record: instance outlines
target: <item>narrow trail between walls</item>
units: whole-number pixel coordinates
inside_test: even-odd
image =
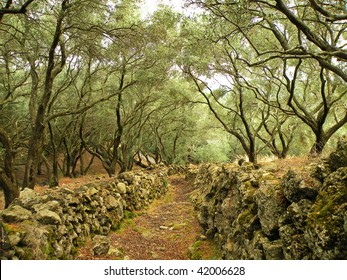
[[[165,196],[155,201],[145,210],[136,212],[133,217],[129,217],[124,220],[119,230],[113,232],[108,236],[113,253],[94,257],[90,243],[80,249],[77,255],[77,259],[118,259],[141,260],[176,260],[199,259],[209,259],[213,258],[214,251],[211,244],[207,241],[201,241],[201,234],[202,230],[198,222],[194,211],[194,207],[190,200],[190,195],[193,190],[193,185],[181,175],[173,175],[169,177],[169,190]]]

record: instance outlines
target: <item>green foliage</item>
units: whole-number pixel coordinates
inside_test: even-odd
[[[59,174],[58,169],[66,176],[87,171],[88,163],[83,161],[88,153],[98,158],[111,176],[120,166],[122,171],[132,168],[135,155],[141,154],[156,163],[225,162],[245,154],[252,156],[272,154],[279,156],[305,154],[322,145],[328,153],[338,137],[347,133],[346,122],[346,72],[344,43],[346,23],[332,18],[323,25],[319,19],[325,17],[308,3],[286,6],[308,29],[289,19],[280,6],[270,5],[263,1],[237,1],[231,4],[224,1],[200,1],[199,12],[189,15],[179,13],[161,4],[152,15],[142,18],[140,1],[71,1],[67,7],[62,7],[62,1],[33,1],[26,16],[6,15],[0,20],[0,125],[10,137],[17,165],[32,161],[28,157],[30,143],[39,143],[38,161],[46,160],[47,173]],[[323,6],[333,15],[345,12],[336,1]],[[60,33],[54,52],[50,53],[55,34]],[[42,135],[35,140],[35,132],[43,125]],[[43,111],[42,121],[36,118]],[[53,70],[48,67],[51,58]]]
[[[124,219],[126,219],[126,220],[135,218],[137,215],[135,212],[133,212],[125,210],[124,213]]]

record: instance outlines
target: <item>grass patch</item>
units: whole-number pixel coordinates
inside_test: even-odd
[[[173,198],[172,194],[168,192],[167,194],[166,192],[166,194],[162,199],[164,203],[169,203],[173,202]]]
[[[189,247],[188,255],[189,259],[194,260],[221,260],[222,258],[222,254],[218,247],[212,241],[208,240],[199,240],[195,242],[194,242],[190,248]]]
[[[119,227],[116,231],[116,233],[122,234],[124,233],[126,229],[131,228],[133,229],[136,228],[136,224],[133,220],[129,219],[125,219],[127,220],[123,220],[120,224]]]
[[[203,242],[199,240],[199,241],[194,242],[190,248],[188,250],[188,255],[189,259],[194,260],[202,260],[201,250],[200,249],[202,243]]]
[[[126,210],[124,212],[124,219],[126,220],[135,218],[137,215],[135,212],[131,212]]]
[[[164,187],[167,188],[168,188],[169,182],[168,183],[168,178],[164,178],[163,183]]]
[[[134,220],[133,219],[139,215],[134,212],[133,212],[125,210],[124,213],[124,217],[122,221],[118,224],[118,228],[114,231],[120,234],[124,233],[126,229],[130,228],[135,231],[138,232],[138,229]]]

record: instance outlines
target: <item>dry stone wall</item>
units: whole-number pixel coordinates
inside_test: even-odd
[[[340,143],[337,151],[330,156],[327,161],[305,167],[298,173],[290,170],[282,178],[278,178],[277,173],[262,168],[254,169],[252,164],[245,163],[241,166],[231,165],[210,165],[200,166],[195,179],[196,191],[192,198],[196,207],[199,221],[205,231],[206,236],[216,241],[222,252],[224,259],[347,259],[347,166],[345,157],[347,153],[347,145]]]
[[[166,193],[168,186],[167,173],[164,168],[150,173],[138,172],[126,172],[107,182],[91,183],[73,191],[65,188],[47,191],[43,196],[30,189],[25,189],[20,193],[20,198],[15,200],[8,208],[2,211],[1,216],[6,233],[4,243],[8,245],[1,248],[2,259],[68,259],[72,258],[78,247],[90,237],[97,236],[100,240],[111,231],[117,229],[124,216],[125,211],[139,210],[150,204],[155,199]]]

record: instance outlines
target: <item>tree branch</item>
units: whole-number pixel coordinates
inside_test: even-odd
[[[4,8],[0,8],[0,23],[4,14],[25,14],[27,11],[28,6],[35,0],[28,0],[19,8],[11,8],[12,2],[13,2],[12,0],[8,0]]]

